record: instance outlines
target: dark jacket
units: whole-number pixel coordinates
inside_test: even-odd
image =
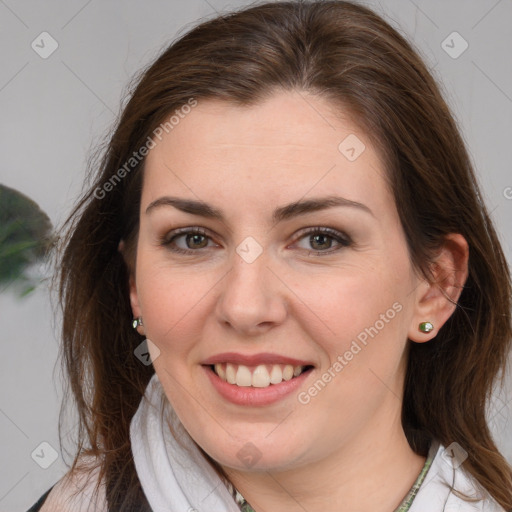
[[[107,507],[109,512],[153,512],[143,492],[139,481],[136,476],[136,481],[126,485],[122,485],[123,489],[131,489],[136,491],[128,501],[128,504],[123,498],[123,492],[118,492],[116,493],[112,492],[113,483],[111,478],[107,479],[108,483],[106,496],[108,505]],[[39,512],[51,491],[56,484],[49,488],[27,512]]]
[[[53,488],[53,486],[43,494],[39,499],[27,512],[38,512],[41,508],[49,494]]]

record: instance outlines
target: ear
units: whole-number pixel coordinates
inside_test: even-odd
[[[132,265],[127,261],[126,254],[126,248],[124,240],[121,240],[118,247],[118,251],[120,252],[124,259],[129,270],[129,291],[130,301],[133,317],[134,318],[142,318],[142,310],[140,306],[136,285],[135,272]],[[137,332],[142,335],[145,335],[144,328],[141,324],[137,328]]]
[[[420,343],[429,341],[436,336],[441,328],[454,312],[468,274],[468,268],[469,250],[467,242],[461,234],[449,234],[444,237],[445,240],[435,260],[431,266],[431,270],[434,282],[429,282],[423,279],[416,290],[416,299],[415,312],[409,330],[408,336],[410,340]],[[423,322],[429,322],[433,324],[433,330],[427,333],[420,331],[418,325]]]

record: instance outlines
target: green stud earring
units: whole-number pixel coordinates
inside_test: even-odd
[[[434,328],[433,324],[430,322],[423,322],[419,324],[419,331],[426,333],[427,333],[431,332]]]
[[[140,326],[143,326],[142,317],[137,317],[139,318],[134,318],[132,324],[133,328],[136,329]]]

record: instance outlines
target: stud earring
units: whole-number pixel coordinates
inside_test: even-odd
[[[434,328],[433,324],[430,322],[423,322],[419,324],[419,331],[426,333],[427,333],[431,332]]]
[[[140,326],[143,326],[142,317],[138,317],[133,319],[132,326],[135,330],[136,329]]]

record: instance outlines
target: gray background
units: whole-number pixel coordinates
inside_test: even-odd
[[[1,151],[0,182],[23,192],[35,200],[57,225],[64,219],[81,187],[87,158],[91,150],[112,127],[130,78],[153,59],[169,43],[198,21],[249,3],[218,0],[163,1],[79,0],[69,1],[0,0],[0,66]],[[512,89],[512,0],[437,0],[431,1],[383,0],[366,2],[415,43],[437,78],[460,126],[478,172],[486,200],[496,223],[509,261],[512,255]],[[54,319],[47,289],[43,286],[21,301],[10,293],[0,293],[1,347],[0,384],[0,512],[25,510],[66,472],[57,437],[57,423],[61,394],[61,377],[56,364],[58,345],[58,322]],[[496,393],[489,420],[499,446],[507,458],[512,462],[512,387],[508,378],[508,390]],[[45,60],[30,46],[42,32],[48,32],[58,43],[58,49]],[[30,456],[36,448],[47,457],[51,450],[37,447],[46,441],[58,452],[56,461],[47,469],[42,469]],[[455,59],[452,54],[462,49],[462,40],[452,36],[443,44],[453,46],[451,57],[441,45],[456,30],[469,44],[468,49]]]

